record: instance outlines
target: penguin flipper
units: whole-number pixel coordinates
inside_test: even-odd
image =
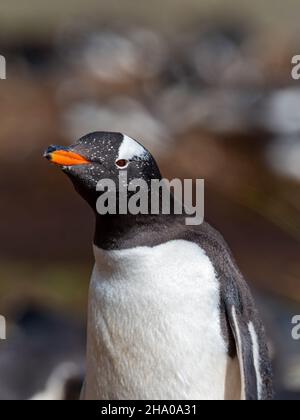
[[[251,293],[243,279],[239,279],[239,282],[226,280],[222,298],[224,303],[227,317],[235,342],[240,367],[242,388],[241,393],[241,399],[250,400],[273,400],[272,375],[271,364],[270,364],[264,329],[260,321]]]

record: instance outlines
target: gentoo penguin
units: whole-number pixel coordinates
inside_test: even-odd
[[[198,226],[187,226],[183,214],[137,214],[112,214],[100,215],[96,209],[100,193],[96,188],[100,179],[110,179],[118,186],[119,172],[126,169],[128,181],[142,178],[148,185],[152,179],[161,179],[160,171],[153,157],[140,143],[121,133],[95,132],[85,136],[70,147],[50,146],[44,156],[62,169],[72,181],[78,193],[87,201],[94,211],[96,222],[94,241],[95,266],[92,274],[89,297],[87,344],[87,369],[82,398],[90,400],[149,399],[223,400],[228,399],[264,400],[272,398],[271,370],[264,331],[249,290],[223,238],[205,222]]]

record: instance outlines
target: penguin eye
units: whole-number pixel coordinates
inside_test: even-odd
[[[127,167],[129,163],[128,160],[124,159],[119,159],[115,161],[116,166],[120,169],[123,169]]]

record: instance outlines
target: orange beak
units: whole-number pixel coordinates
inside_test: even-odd
[[[50,147],[46,153],[45,152],[45,157],[51,162],[57,165],[62,166],[72,166],[88,164],[90,163],[88,160],[79,154],[66,150],[50,150],[49,151]]]

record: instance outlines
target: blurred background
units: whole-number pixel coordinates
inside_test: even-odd
[[[267,329],[275,372],[276,398],[281,399],[300,399],[300,342],[291,339],[292,317],[300,312],[300,83],[291,78],[291,57],[300,53],[299,1],[188,0],[140,1],[131,0],[89,1],[78,0],[42,2],[35,0],[23,2],[1,0],[0,8],[0,53],[7,59],[7,80],[0,80],[0,313],[7,318],[7,341],[0,341],[0,399],[26,399],[30,398],[77,399],[84,370],[85,328],[88,283],[93,261],[91,245],[93,222],[90,210],[72,189],[68,179],[42,159],[42,152],[50,144],[68,144],[88,132],[96,130],[121,131],[143,142],[155,156],[165,177],[206,178],[206,219],[221,231],[230,245],[241,269],[255,294]]]

